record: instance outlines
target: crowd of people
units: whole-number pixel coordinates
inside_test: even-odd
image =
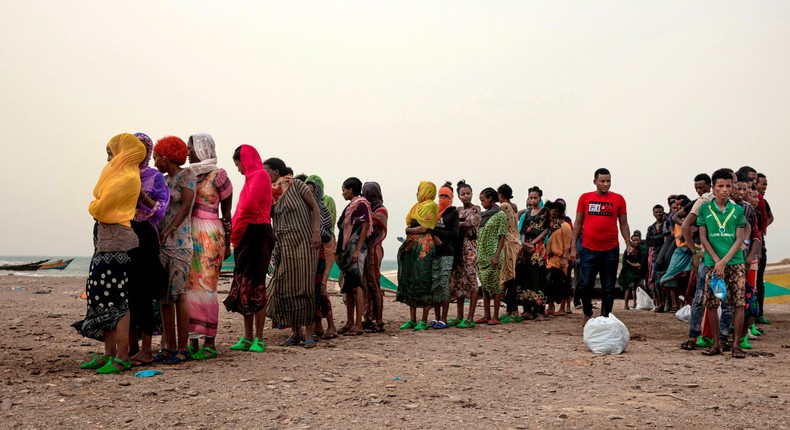
[[[262,159],[254,146],[240,145],[231,158],[245,179],[234,210],[232,185],[225,170],[218,167],[214,139],[206,133],[193,134],[187,141],[169,135],[155,142],[145,133],[115,135],[106,146],[108,162],[100,174],[88,212],[95,218],[93,255],[86,285],[87,311],[84,319],[72,324],[83,336],[105,342],[103,351],[80,366],[106,375],[153,363],[173,364],[215,358],[220,305],[217,290],[222,262],[233,253],[236,266],[224,307],[243,316],[244,333],[230,350],[260,353],[265,350],[263,331],[266,318],[289,334],[280,344],[312,348],[322,340],[384,331],[381,268],[389,218],[379,184],[350,177],[342,183],[342,198],[349,203],[339,214],[319,175],[296,175],[281,158]],[[462,329],[563,316],[581,308],[585,322],[593,316],[592,292],[599,275],[602,288],[601,316],[608,316],[614,306],[616,282],[625,290],[626,307],[640,285],[648,291],[660,312],[677,308],[681,294],[693,308],[687,350],[702,345],[709,356],[731,347],[734,357],[742,357],[749,340],[743,329],[759,334],[751,322],[769,323],[762,315],[762,275],[765,265],[765,230],[773,219],[764,195],[767,179],[747,166],[736,173],[724,169],[694,178],[699,200],[671,195],[669,215],[659,204],[653,210],[657,222],[648,227],[644,243],[638,230],[631,235],[624,197],[610,190],[612,174],[604,168],[594,171],[594,190],[579,197],[574,220],[567,216],[565,199],[546,200],[540,187],[530,187],[525,209],[518,210],[509,184],[481,189],[476,206],[472,186],[463,180],[455,184],[419,183],[416,202],[405,217],[405,234],[398,252],[398,301],[410,307],[410,319],[400,326],[401,330]],[[327,286],[330,270],[335,262],[341,271],[340,284],[346,308],[346,323],[337,329]],[[710,331],[724,336],[703,336],[699,325],[705,314]],[[151,337],[161,329],[161,346],[155,354]],[[627,244],[619,277],[620,237]],[[727,344],[730,322],[734,325],[736,345]],[[715,289],[723,279],[727,300]],[[722,302],[722,327],[714,310]],[[455,317],[450,317],[450,303],[456,302]],[[462,206],[452,206],[456,193]],[[476,310],[481,294],[483,310]]]

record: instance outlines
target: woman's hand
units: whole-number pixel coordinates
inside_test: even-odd
[[[437,246],[441,246],[443,243],[441,239],[438,236],[434,235],[433,238],[436,245]]]
[[[322,245],[321,237],[320,236],[320,232],[317,230],[313,230],[312,239],[312,244],[313,248],[317,250],[321,249]]]
[[[225,247],[225,250],[223,260],[227,259],[231,254],[232,250],[231,251],[231,246],[229,242],[229,240]]]
[[[160,241],[160,245],[164,245],[166,242],[170,234],[174,231],[173,227],[169,226],[167,226],[160,235],[159,239]]]
[[[352,254],[350,258],[352,263],[357,263],[358,261],[360,256],[360,252],[356,250],[352,253]]]
[[[492,267],[495,267],[499,265],[499,256],[497,255],[492,258],[491,263]]]

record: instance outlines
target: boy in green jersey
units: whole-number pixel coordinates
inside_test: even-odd
[[[714,295],[711,285],[711,280],[714,275],[719,279],[723,279],[727,286],[726,291],[727,298],[734,308],[733,324],[735,328],[735,339],[740,340],[743,336],[743,328],[745,297],[745,278],[744,257],[741,251],[746,223],[743,208],[729,200],[733,187],[733,174],[731,169],[718,169],[712,176],[714,200],[701,206],[697,220],[700,231],[700,238],[705,251],[705,263],[707,267],[704,305],[708,310],[708,321],[713,333],[719,333],[719,320],[715,310],[719,305],[719,301]],[[718,355],[722,352],[719,338],[715,337],[714,346],[702,352],[706,355]],[[745,354],[737,344],[732,347],[732,357],[737,358],[744,358]]]

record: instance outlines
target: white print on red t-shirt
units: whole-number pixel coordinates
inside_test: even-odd
[[[588,215],[595,216],[605,216],[609,217],[613,216],[613,206],[614,206],[612,202],[598,202],[592,201],[588,203]]]

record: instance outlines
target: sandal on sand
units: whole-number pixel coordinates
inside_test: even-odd
[[[680,348],[686,350],[694,350],[696,346],[696,342],[693,340],[690,339],[681,344]]]
[[[742,349],[738,347],[734,347],[733,349],[732,347],[732,357],[737,359],[741,359],[746,358],[746,354],[745,353]]]
[[[324,333],[321,337],[322,340],[329,340],[337,338],[339,336],[335,333],[331,333],[327,332],[328,333]]]
[[[492,319],[487,322],[488,325],[498,325],[502,323],[498,320],[496,319]]]
[[[285,347],[291,346],[295,346],[300,344],[301,342],[297,339],[290,337],[289,337],[281,343],[281,346],[287,346]]]
[[[187,361],[191,360],[191,355],[190,357],[189,352],[184,350],[185,351],[176,351],[172,353],[165,359],[164,364],[172,365],[177,364],[181,364]],[[183,358],[179,357],[180,354]]]
[[[486,324],[491,319],[481,318],[480,318],[473,321],[475,322],[473,323],[478,324]]]
[[[158,363],[163,362],[171,355],[175,353],[177,351],[173,351],[165,349],[160,349],[156,355],[154,356],[153,361],[154,362]]]
[[[217,357],[217,352],[214,348],[206,347],[202,347],[192,355],[192,359],[197,360],[201,360],[212,359]]]
[[[249,350],[251,352],[260,353],[264,352],[266,346],[265,341],[258,340],[260,339],[255,337],[253,341],[250,345]]]
[[[244,351],[248,351],[250,348],[251,342],[246,339],[242,336],[237,343],[231,346],[230,348],[231,350]]]
[[[109,362],[113,361],[113,357],[105,357],[104,355],[100,355],[94,351],[93,355],[93,359],[87,362],[80,364],[80,369],[95,370],[99,369],[104,366]]]
[[[125,362],[117,358],[113,358],[113,359],[109,361],[102,367],[97,370],[97,374],[115,374],[120,373],[124,371],[130,370],[132,366],[132,361],[128,360]],[[118,367],[113,364],[118,364],[122,367]]]
[[[343,326],[336,332],[341,335],[342,335],[348,332],[351,328],[352,327]]]
[[[713,356],[720,355],[722,352],[720,348],[717,348],[711,347],[702,351],[702,354],[706,356]]]
[[[305,348],[313,348],[317,346],[317,344],[315,340],[311,339],[308,339],[303,342],[304,349]]]

